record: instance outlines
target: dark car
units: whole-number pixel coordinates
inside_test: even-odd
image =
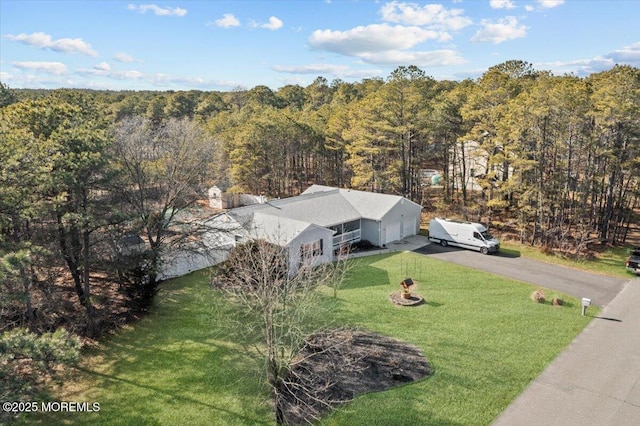
[[[626,263],[627,270],[637,275],[640,275],[640,246],[632,249],[629,257],[627,258]]]

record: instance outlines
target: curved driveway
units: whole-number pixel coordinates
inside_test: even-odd
[[[586,297],[591,299],[593,304],[600,306],[605,306],[614,299],[628,281],[624,279],[590,273],[570,268],[498,252],[492,255],[483,255],[478,252],[451,247],[442,247],[432,242],[414,251],[435,258],[508,277],[539,286],[555,290],[580,298]]]

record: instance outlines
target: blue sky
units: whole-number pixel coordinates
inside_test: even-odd
[[[530,62],[537,70],[549,70],[556,74],[573,73],[580,76],[608,69],[617,63],[640,67],[640,1],[538,0],[390,1],[313,0],[263,1],[56,1],[0,0],[0,81],[12,88],[57,88],[62,87],[125,90],[228,90],[266,85],[275,90],[287,84],[308,85],[317,77],[355,81],[373,77],[385,78],[399,65],[417,65],[436,80],[477,78],[491,66],[514,59]]]

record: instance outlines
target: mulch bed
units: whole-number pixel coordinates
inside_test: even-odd
[[[333,330],[314,335],[309,339],[301,350],[293,367],[278,392],[276,400],[276,412],[285,424],[306,424],[314,422],[327,412],[351,400],[358,395],[371,392],[381,391],[425,378],[433,375],[433,369],[417,347],[382,335],[354,330]]]

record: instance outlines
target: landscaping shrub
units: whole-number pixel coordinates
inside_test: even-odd
[[[535,290],[531,295],[531,300],[537,303],[544,303],[546,299],[544,291],[543,291],[539,289],[537,290]]]
[[[78,360],[81,346],[79,339],[61,328],[53,333],[35,334],[23,328],[17,328],[0,334],[0,401],[28,402],[36,397],[43,389],[48,380],[61,379],[61,366],[73,364]],[[0,414],[0,424],[10,420],[18,414],[3,410]]]

